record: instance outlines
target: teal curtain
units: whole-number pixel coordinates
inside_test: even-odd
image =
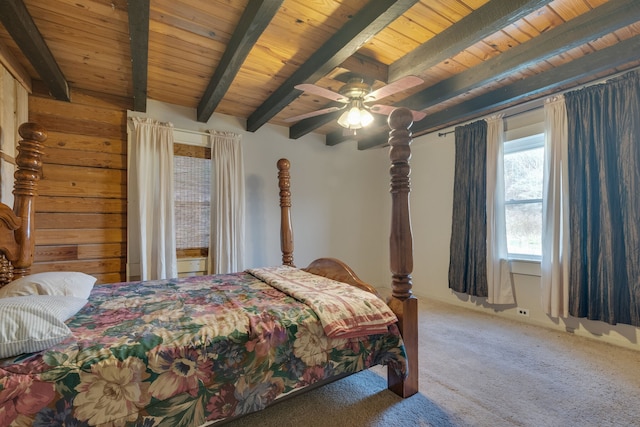
[[[454,194],[450,248],[449,287],[456,292],[482,297],[488,297],[487,275],[486,220],[486,163],[487,141],[487,123],[484,119],[465,126],[455,127],[455,161]]]
[[[640,74],[636,71],[604,83],[565,94],[568,125],[568,152],[570,207],[570,242],[571,260],[569,278],[569,311],[572,316],[604,321],[610,324],[623,323],[640,327]]]

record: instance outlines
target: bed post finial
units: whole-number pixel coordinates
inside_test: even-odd
[[[291,219],[291,203],[290,180],[290,163],[288,159],[283,158],[278,160],[277,165],[279,171],[278,173],[281,214],[281,228],[280,233],[281,240],[282,264],[294,267],[293,258],[293,251],[294,247],[293,240],[293,233]]]
[[[17,259],[11,260],[14,267],[13,273],[14,279],[22,277],[29,273],[32,262],[35,245],[34,235],[35,199],[37,192],[37,183],[41,177],[42,169],[42,163],[41,159],[44,152],[44,142],[47,138],[47,132],[43,127],[33,123],[23,123],[19,128],[19,134],[23,139],[18,143],[16,161],[17,169],[14,175],[15,179],[14,190],[14,212],[22,221],[21,225],[15,232],[15,238],[19,248]]]
[[[408,397],[418,392],[418,307],[417,300],[412,293],[412,280],[413,258],[412,235],[409,204],[410,182],[409,176],[411,171],[409,160],[411,156],[410,146],[412,139],[412,134],[409,129],[413,123],[413,117],[411,111],[405,108],[397,108],[389,115],[388,122],[391,129],[389,133],[389,155],[391,162],[390,172],[391,178],[390,190],[392,197],[392,210],[390,244],[390,265],[392,276],[392,294],[388,302],[390,307],[399,318],[398,325],[404,341],[409,367],[407,378],[402,378],[396,375],[392,369],[388,369],[388,388],[402,397]]]

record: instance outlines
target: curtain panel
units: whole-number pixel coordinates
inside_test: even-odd
[[[140,280],[149,280],[173,278],[177,277],[177,264],[175,238],[175,223],[173,177],[173,126],[169,123],[163,123],[150,119],[133,117],[131,121],[133,129],[129,143],[129,168],[128,172],[129,200],[128,226],[129,230],[129,258],[135,265],[139,261]]]
[[[488,288],[487,303],[492,304],[515,304],[515,300],[508,256],[505,211],[504,149],[504,124],[503,115],[496,115],[487,119],[486,191],[487,197],[486,203],[487,241],[487,284]]]
[[[604,321],[611,324],[622,323],[640,326],[640,76],[637,71],[601,84],[565,94],[568,125],[568,135],[570,210],[570,245],[571,259],[570,268],[569,311],[572,316]]]
[[[221,274],[241,271],[244,267],[245,197],[243,158],[241,140],[241,135],[235,133],[211,130],[210,135],[213,167],[212,174],[212,191],[211,226],[208,266],[208,274]]]
[[[452,224],[452,229],[450,247],[449,288],[454,291],[480,297],[488,297],[487,272],[486,166],[487,144],[487,123],[484,119],[464,126],[455,127],[455,165]]]
[[[569,233],[569,198],[567,160],[568,154],[567,115],[564,97],[558,96],[547,100],[544,105],[545,125],[545,146],[543,194],[542,245],[541,274],[541,304],[544,311],[551,317],[569,317],[569,274],[570,256]]]

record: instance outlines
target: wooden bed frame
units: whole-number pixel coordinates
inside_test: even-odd
[[[14,185],[14,206],[12,210],[5,204],[0,204],[0,286],[28,274],[33,261],[35,242],[33,235],[35,230],[34,220],[35,216],[35,208],[34,204],[37,193],[37,183],[41,177],[42,167],[43,144],[47,137],[45,129],[34,123],[24,123],[19,128],[19,134],[23,138],[18,144],[17,148],[15,180]]]
[[[411,275],[413,266],[412,239],[409,206],[410,180],[410,155],[412,115],[408,109],[398,108],[389,117],[389,145],[392,205],[390,244],[390,269],[392,274],[391,295],[387,302],[399,319],[399,328],[405,344],[408,362],[408,377],[402,378],[396,375],[392,369],[388,369],[388,388],[401,397],[408,397],[418,392],[418,328],[417,299],[413,296]],[[34,123],[25,123],[18,128],[22,140],[18,143],[16,163],[13,210],[4,204],[0,204],[0,252],[5,255],[0,255],[0,286],[28,274],[32,263],[35,244],[34,233],[35,200],[42,167],[43,144],[47,137],[46,130]],[[278,162],[281,215],[281,247],[283,264],[293,266],[293,235],[291,219],[290,162],[281,158]],[[333,258],[321,258],[313,262],[303,270],[347,283],[377,294],[375,288],[361,280],[345,263]]]
[[[407,378],[396,377],[392,369],[388,369],[388,388],[401,397],[408,397],[418,392],[418,301],[412,293],[412,279],[413,259],[412,234],[409,205],[410,181],[409,175],[411,170],[409,162],[411,154],[410,146],[412,139],[410,128],[413,122],[412,112],[405,108],[397,108],[389,117],[388,122],[391,129],[389,133],[389,154],[391,162],[390,173],[391,177],[390,190],[392,197],[392,209],[390,243],[390,268],[392,275],[391,285],[392,293],[387,303],[399,319],[399,328],[405,344],[409,366]],[[280,159],[277,164],[279,171],[280,204],[281,210],[281,247],[283,264],[293,266],[293,235],[290,212],[291,206],[290,177],[289,173],[290,163],[287,159]],[[303,270],[356,286],[376,294],[376,289],[358,278],[351,268],[341,261],[331,258],[322,258],[314,261]]]

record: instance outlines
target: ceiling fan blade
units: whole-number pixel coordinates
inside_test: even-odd
[[[423,112],[419,111],[411,110],[413,117],[414,122],[420,121],[421,120],[425,118],[427,114]]]
[[[343,109],[344,107],[333,106],[335,107],[328,107],[323,109],[317,110],[307,113],[302,114],[288,118],[283,121],[287,122],[295,122],[304,119],[320,115],[329,113]]]
[[[300,84],[295,86],[296,89],[301,90],[308,93],[317,95],[335,101],[343,103],[348,103],[350,99],[338,93],[313,84]]]
[[[380,114],[389,115],[396,107],[388,105],[377,104],[370,107],[371,112]],[[413,121],[416,122],[421,120],[426,117],[426,113],[419,111],[411,110],[413,117]]]
[[[423,79],[416,76],[410,75],[399,79],[370,93],[366,97],[366,101],[372,101],[379,100],[398,92],[411,88],[420,84],[424,83]]]

